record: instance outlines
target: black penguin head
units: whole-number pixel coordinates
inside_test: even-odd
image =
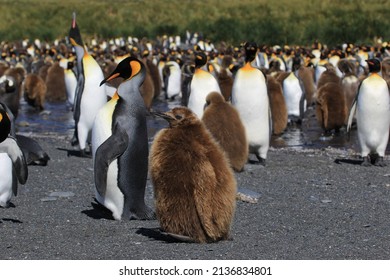
[[[148,57],[150,53],[149,50],[144,50],[142,53],[142,58]]]
[[[257,50],[257,44],[254,42],[247,42],[244,44],[245,56],[245,60],[246,62],[250,62],[254,60],[256,56]]]
[[[203,66],[207,63],[207,57],[205,53],[201,51],[195,53],[195,67],[198,68],[199,68]]]
[[[141,61],[134,57],[129,56],[124,59],[119,63],[114,71],[106,78],[100,83],[100,86],[109,81],[114,79],[118,77],[120,77],[124,79],[124,81],[129,80],[132,78],[145,70],[143,63]]]
[[[72,22],[71,27],[69,31],[69,39],[72,45],[75,46],[83,46],[83,42],[81,36],[80,31],[77,24],[76,19],[76,14],[77,13],[73,12]]]
[[[171,128],[188,126],[200,123],[200,121],[196,114],[192,112],[189,108],[185,107],[176,107],[169,111],[164,113],[165,112],[153,112],[154,115],[162,118],[166,120],[169,124]]]
[[[369,72],[372,73],[377,73],[381,71],[381,64],[380,60],[379,60],[375,58],[371,59],[366,60],[367,64],[368,63]]]
[[[8,136],[10,132],[11,128],[11,122],[9,117],[5,110],[4,111],[1,107],[0,110],[0,143],[4,141]]]
[[[301,60],[300,56],[294,56],[292,60],[292,67],[293,71],[295,71],[299,69],[300,68],[302,64],[302,60]]]

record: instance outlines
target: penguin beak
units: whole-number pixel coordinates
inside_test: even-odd
[[[168,122],[176,119],[173,118],[173,117],[166,113],[162,112],[154,111],[152,114],[155,116],[160,117],[168,121]]]
[[[100,84],[101,87],[103,84],[116,78],[119,77],[120,73],[113,73],[112,75],[104,79]]]

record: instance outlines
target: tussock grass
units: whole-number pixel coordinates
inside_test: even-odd
[[[121,36],[129,36],[154,38],[159,35],[184,35],[187,30],[201,32],[208,39],[236,44],[246,40],[252,40],[266,44],[310,44],[315,38],[330,45],[347,42],[370,43],[375,36],[380,36],[387,40],[390,38],[390,0],[373,1],[369,0],[313,0],[309,1],[291,0],[268,1],[264,0],[114,0],[107,1],[99,0],[80,1],[76,0],[59,1],[51,0],[0,0],[0,40],[15,40],[25,38],[38,38],[42,40],[51,40],[64,38],[68,34],[73,10],[77,12],[77,18],[83,37],[94,36],[102,38],[111,38]]]

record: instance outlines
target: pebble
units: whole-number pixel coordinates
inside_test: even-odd
[[[248,189],[242,188],[238,188],[236,199],[242,201],[250,203],[258,203],[258,200],[261,196],[262,195],[258,193]]]
[[[58,199],[55,197],[44,197],[46,198],[41,198],[40,201],[44,202],[55,201]]]

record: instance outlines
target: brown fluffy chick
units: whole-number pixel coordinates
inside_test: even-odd
[[[151,147],[150,160],[150,172],[155,194],[156,213],[162,230],[170,234],[184,236],[195,242],[204,243],[228,239],[235,210],[236,182],[234,175],[224,152],[204,125],[190,109],[183,107],[179,107],[165,113],[154,113],[169,122],[169,127],[158,132]]]
[[[232,105],[225,101],[223,96],[216,92],[211,92],[206,98],[207,107],[205,108],[202,120],[208,129],[224,150],[230,162],[231,166],[235,171],[239,172],[243,170],[244,166],[248,159],[248,145],[245,128],[238,112]]]

